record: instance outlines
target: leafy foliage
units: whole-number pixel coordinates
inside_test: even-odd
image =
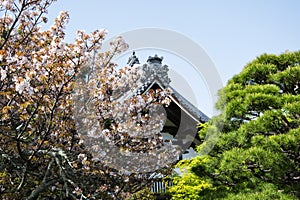
[[[180,199],[179,196],[190,187],[189,183],[185,185],[187,175],[194,187],[210,184],[209,190],[202,188],[192,196],[186,193],[186,199],[271,199],[296,199],[300,197],[300,80],[300,51],[296,52],[289,52],[279,55],[263,54],[247,65],[241,73],[233,77],[219,93],[220,97],[217,106],[221,111],[220,115],[215,117],[200,129],[200,137],[204,139],[208,132],[216,129],[223,125],[220,135],[214,148],[207,157],[199,156],[184,164],[179,165],[187,168],[187,174],[175,179],[175,186],[171,190],[173,194],[173,199]],[[198,147],[198,151],[202,151],[205,145],[203,144]]]
[[[197,166],[201,163],[202,164],[207,162],[208,160],[207,159],[198,157],[197,159],[189,160],[185,160],[179,161],[181,162],[176,165],[180,167],[180,168],[183,173],[182,175],[175,175],[173,178],[173,182],[174,186],[170,187],[168,191],[172,194],[172,199],[187,199],[185,200],[193,199],[197,199],[207,191],[213,191],[214,189],[211,183],[206,178],[202,178],[191,172],[193,168],[193,166]]]

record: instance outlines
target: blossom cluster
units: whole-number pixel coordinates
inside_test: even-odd
[[[171,90],[167,89],[146,90],[143,94],[135,94],[135,90],[142,84],[144,74],[142,66],[136,65],[119,69],[112,63],[108,66],[104,68],[98,64],[103,62],[93,61],[94,65],[87,66],[78,77],[76,81],[75,91],[73,97],[75,108],[75,117],[77,125],[77,129],[80,134],[82,142],[89,146],[94,157],[105,162],[109,165],[119,170],[124,170],[132,172],[144,172],[153,171],[168,164],[173,162],[177,159],[178,153],[171,143],[165,143],[161,135],[167,117],[164,107],[169,106]],[[143,161],[146,157],[148,162]]]

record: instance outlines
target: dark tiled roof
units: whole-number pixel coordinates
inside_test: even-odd
[[[167,65],[163,65],[162,63],[163,57],[159,57],[156,55],[153,57],[149,57],[146,63],[140,66],[141,70],[145,71],[144,72],[144,76],[140,79],[141,83],[139,87],[134,90],[134,94],[139,94],[143,93],[152,87],[154,83],[157,83],[162,89],[169,88],[173,91],[171,95],[176,102],[174,103],[177,103],[190,115],[198,121],[203,123],[209,120],[209,117],[207,116],[191,103],[172,87],[170,85],[171,80],[168,75],[169,70]]]
[[[173,88],[171,86],[167,86],[172,90],[172,96],[177,100],[180,105],[186,109],[189,113],[190,114],[194,117],[200,121],[198,122],[207,122],[209,119],[209,117],[207,116],[196,107],[179,93]]]
[[[177,103],[182,107],[192,116],[200,122],[207,122],[209,119],[209,117],[207,116],[189,101],[185,98],[178,92],[172,87],[168,84],[165,84],[165,82],[162,82],[158,76],[156,76],[152,78],[152,81],[148,81],[143,84],[144,85],[139,88],[137,88],[136,93],[136,94],[140,94],[145,92],[149,89],[156,83],[161,87],[163,88],[161,89],[170,88],[172,92],[171,96],[178,102],[174,102]]]

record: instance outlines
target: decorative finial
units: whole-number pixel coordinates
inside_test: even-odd
[[[129,58],[127,64],[132,67],[134,64],[140,64],[139,61],[139,60],[135,54],[135,52],[134,50],[132,54]]]
[[[156,56],[158,55],[156,54],[152,57],[153,56],[149,56],[147,62],[150,63],[156,63],[161,64],[163,59],[162,55],[161,57]]]

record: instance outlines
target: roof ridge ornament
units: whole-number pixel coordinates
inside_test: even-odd
[[[132,67],[134,64],[140,64],[139,61],[139,60],[135,54],[135,52],[134,50],[132,54],[129,58],[127,64]]]
[[[155,63],[162,64],[163,57],[161,56],[162,57],[158,57],[158,56],[156,53],[153,57],[151,56],[148,57],[147,62],[148,63]]]
[[[151,82],[157,79],[163,84],[166,86],[168,86],[171,81],[171,80],[168,75],[168,73],[169,69],[167,65],[162,65],[163,56],[159,57],[156,53],[154,56],[149,56],[147,60],[147,63],[142,66],[142,68],[145,74],[141,81],[147,82]]]

